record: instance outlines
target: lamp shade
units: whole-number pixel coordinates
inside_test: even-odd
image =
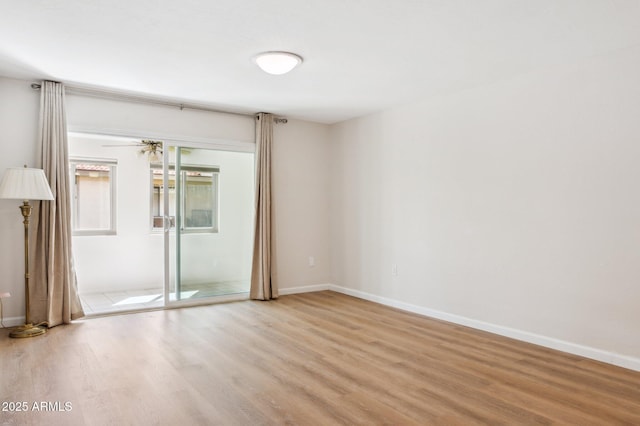
[[[25,168],[10,168],[6,170],[0,185],[0,198],[5,199],[38,200],[53,200],[54,198],[43,169]]]

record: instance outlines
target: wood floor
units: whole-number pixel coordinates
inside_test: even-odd
[[[640,425],[640,373],[427,318],[331,292],[285,296],[274,302],[241,302],[93,319],[52,329],[46,335],[30,339],[9,339],[5,329],[0,337],[0,401],[6,409],[10,402],[27,402],[28,412],[0,411],[1,425],[254,425],[287,424],[314,425],[355,424],[425,425],[518,424]],[[34,412],[34,404],[47,410]]]

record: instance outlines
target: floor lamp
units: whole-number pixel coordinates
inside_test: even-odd
[[[0,184],[0,199],[16,199],[23,200],[23,204],[20,208],[23,217],[24,231],[25,282],[25,324],[15,329],[10,333],[10,337],[19,338],[32,337],[44,334],[47,329],[32,324],[30,320],[29,283],[30,278],[29,269],[29,218],[33,209],[28,200],[53,200],[54,198],[43,170],[39,169],[27,168],[25,165],[24,168],[11,168],[7,169]]]

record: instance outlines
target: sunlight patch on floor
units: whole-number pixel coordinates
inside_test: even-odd
[[[154,288],[137,290],[90,293],[81,293],[80,297],[85,314],[98,314],[147,309],[160,308],[164,306],[164,289],[156,287]],[[247,281],[227,281],[225,282],[184,285],[180,294],[180,300],[221,296],[232,294],[247,293],[250,285]],[[175,292],[169,294],[171,302],[177,301]]]

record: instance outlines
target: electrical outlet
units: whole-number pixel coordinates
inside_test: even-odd
[[[398,269],[397,264],[393,264],[392,267],[392,274],[393,276],[397,276],[398,274]]]
[[[12,295],[8,292],[3,292],[5,293],[0,293],[0,299],[5,298],[10,298],[11,296]]]
[[[314,267],[315,265],[315,258],[313,256],[309,256],[308,261],[309,268],[310,267]]]

